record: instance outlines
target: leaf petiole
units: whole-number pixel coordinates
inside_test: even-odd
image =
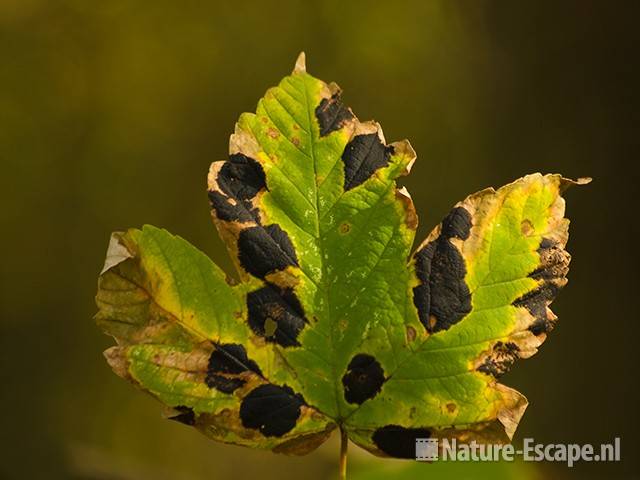
[[[339,480],[346,480],[347,459],[348,441],[348,436],[346,431],[341,426],[340,430],[341,438],[340,452],[339,469]]]

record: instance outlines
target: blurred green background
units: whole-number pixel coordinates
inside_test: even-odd
[[[425,465],[379,460],[353,447],[351,465],[358,478],[404,471],[407,478],[639,478],[638,461],[638,247],[638,50],[638,18],[624,2],[572,1],[526,1],[303,2],[92,1],[0,0],[1,292],[1,393],[0,479],[200,479],[260,477],[266,479],[329,478],[335,473],[338,447],[334,439],[308,457],[293,458],[213,443],[185,426],[160,419],[160,405],[112,374],[100,354],[112,342],[93,325],[95,286],[111,231],[150,222],[187,238],[227,269],[231,267],[209,217],[204,179],[210,162],[226,157],[228,137],[240,112],[252,110],[263,92],[291,70],[298,51],[305,50],[310,73],[343,86],[346,101],[361,119],[379,120],[389,141],[409,137],[420,158],[405,183],[413,196],[421,221],[417,238],[423,238],[457,200],[488,185],[499,186],[531,171],[595,177],[592,186],[568,192],[568,214],[572,220],[570,284],[553,306],[561,321],[538,356],[519,364],[503,381],[527,394],[531,404],[517,433],[516,444],[525,436],[545,442],[607,442],[621,436],[623,461],[618,464],[580,464],[572,469],[558,465]]]

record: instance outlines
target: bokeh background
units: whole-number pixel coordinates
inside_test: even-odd
[[[228,137],[240,112],[252,110],[263,92],[291,70],[297,53],[306,50],[308,70],[323,79],[338,81],[359,118],[379,120],[389,141],[408,137],[420,156],[410,177],[403,180],[412,194],[421,219],[418,237],[423,238],[457,200],[488,185],[498,186],[534,170],[595,177],[592,185],[568,192],[568,214],[572,220],[570,284],[553,306],[561,321],[537,357],[518,364],[503,380],[526,394],[531,403],[516,435],[516,444],[525,436],[544,442],[607,442],[621,436],[623,461],[618,464],[581,464],[571,469],[556,464],[443,466],[379,460],[352,447],[351,471],[360,478],[403,474],[408,478],[639,478],[638,461],[638,222],[638,21],[628,3],[596,1],[396,1],[363,3],[338,1],[234,2],[169,1],[0,0],[0,96],[1,388],[0,479],[165,479],[210,480],[218,478],[325,479],[335,474],[338,447],[334,439],[308,457],[294,458],[213,443],[187,427],[160,419],[160,405],[112,374],[100,354],[111,342],[93,324],[95,284],[111,231],[150,222],[185,237],[226,269],[231,267],[210,220],[204,182],[210,162],[226,157]]]

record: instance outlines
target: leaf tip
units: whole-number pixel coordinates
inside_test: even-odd
[[[503,393],[506,403],[503,408],[498,411],[497,419],[504,429],[507,438],[511,441],[523,415],[528,406],[528,401],[525,396],[515,390],[500,384],[496,384],[497,389]]]
[[[403,171],[401,175],[407,175],[410,173],[413,166],[418,156],[408,140],[404,138],[404,140],[397,142],[392,143],[391,145],[394,149],[394,153],[404,156],[406,159],[406,163]]]
[[[131,254],[125,246],[120,241],[120,239],[123,234],[122,232],[114,232],[111,236],[104,264],[100,274],[101,276],[106,272],[120,263],[131,257]]]
[[[578,185],[585,185],[590,183],[593,181],[592,177],[580,177],[574,182]]]
[[[119,376],[123,378],[128,378],[128,367],[126,359],[124,353],[124,347],[110,347],[102,353],[107,361],[107,362],[114,372]]]
[[[590,177],[580,177],[575,180],[561,177],[560,182],[561,188],[561,192],[572,186],[577,186],[586,185],[592,182],[593,179]]]
[[[293,73],[305,73],[306,71],[306,56],[304,51],[303,51],[301,52],[300,52],[296,60],[294,68]]]

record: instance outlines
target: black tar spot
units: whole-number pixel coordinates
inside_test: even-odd
[[[504,342],[498,341],[494,346],[492,352],[477,369],[479,371],[493,376],[498,378],[508,371],[516,360],[519,358],[519,348],[514,342]]]
[[[211,206],[215,212],[218,219],[226,221],[238,221],[244,223],[254,221],[258,222],[259,217],[258,210],[252,207],[250,203],[245,201],[238,201],[234,203],[226,196],[216,191],[209,191],[208,195]]]
[[[539,266],[527,276],[536,280],[543,280],[541,286],[514,301],[511,305],[527,308],[535,319],[528,329],[535,335],[539,335],[551,331],[555,325],[555,319],[548,316],[546,307],[551,303],[562,287],[563,282],[569,269],[570,256],[559,242],[543,237],[537,250],[540,260]]]
[[[244,379],[214,374],[208,374],[205,380],[205,382],[209,388],[214,388],[222,393],[231,394],[237,389],[243,386],[246,382]]]
[[[238,374],[247,371],[252,371],[260,375],[263,375],[257,364],[252,360],[248,359],[244,346],[237,344],[221,344],[216,346],[209,359],[209,372],[216,373],[225,373]]]
[[[458,238],[465,241],[469,236],[472,225],[472,221],[470,213],[464,207],[456,207],[451,210],[447,216],[442,222],[441,235],[447,238]]]
[[[240,409],[240,416],[242,423],[245,428],[257,429],[264,435],[268,437],[281,437],[294,428],[301,413],[301,408],[305,403],[301,395],[297,394],[288,386],[278,386],[271,384],[266,384],[253,389],[243,400]]]
[[[373,356],[365,354],[357,354],[352,359],[347,367],[347,371],[342,378],[342,383],[344,387],[345,397],[346,401],[350,403],[361,404],[366,400],[373,398],[380,391],[385,379],[384,372],[379,362]]]
[[[540,243],[539,250],[543,250],[546,249],[551,248],[557,244],[552,240],[547,238],[542,238],[541,242]]]
[[[265,227],[257,226],[246,228],[240,232],[238,239],[239,260],[244,269],[258,278],[263,278],[269,273],[282,270],[289,266],[298,266],[298,260],[293,245],[286,232],[281,229],[276,223]]]
[[[224,343],[220,345],[216,345],[209,359],[209,373],[234,373],[236,374],[249,371],[262,375],[260,368],[255,362],[247,357],[247,352],[242,345],[234,343]]]
[[[459,321],[471,311],[471,294],[465,282],[466,268],[463,258],[459,251],[449,240],[454,237],[464,239],[468,238],[471,226],[471,216],[464,208],[456,207],[443,221],[441,235],[416,253],[415,258],[416,273],[421,284],[413,288],[414,303],[418,310],[420,321],[430,333],[446,330]]]
[[[170,420],[176,421],[183,424],[191,426],[195,425],[195,416],[194,412],[191,408],[184,406],[178,406],[173,408],[179,412],[179,414],[169,417]]]
[[[247,371],[251,371],[259,375],[263,375],[256,363],[248,358],[244,346],[237,344],[223,344],[216,346],[209,359],[207,374],[205,381],[208,387],[216,389],[224,393],[231,393],[245,384],[245,380],[233,376]]]
[[[541,335],[543,333],[547,333],[553,330],[555,323],[549,319],[536,319],[533,324],[529,326],[528,330],[535,336]]]
[[[393,148],[384,145],[380,140],[376,132],[371,134],[365,134],[354,137],[346,146],[342,156],[342,160],[344,164],[344,190],[347,191],[361,184],[371,177],[377,169],[387,166],[389,161],[390,156],[393,152]]]
[[[253,332],[260,336],[265,337],[267,341],[274,342],[284,347],[299,346],[297,338],[307,322],[301,305],[292,289],[281,289],[270,284],[247,294],[248,322]],[[265,324],[268,319],[276,323],[276,328],[272,335],[266,337]]]
[[[537,280],[551,280],[565,277],[569,269],[570,255],[563,249],[562,245],[549,239],[543,238],[537,251],[540,257],[540,265],[532,272],[527,276]]]
[[[376,430],[371,438],[375,444],[381,451],[390,456],[396,458],[415,459],[416,455],[416,439],[421,438],[428,438],[432,435],[428,429],[420,428],[407,428],[395,425],[387,425]]]
[[[353,118],[353,114],[348,107],[343,104],[338,93],[333,95],[330,99],[323,99],[316,109],[315,114],[320,127],[320,137],[325,136],[332,132],[341,128],[345,122]]]
[[[229,159],[222,167],[218,175],[218,184],[225,194],[231,197],[243,200],[252,199],[261,189],[266,188],[265,175],[261,165],[255,160],[240,153],[230,155]]]
[[[266,188],[265,175],[261,165],[257,161],[242,154],[238,153],[230,155],[229,160],[222,165],[217,177],[217,182],[223,193],[215,191],[209,191],[208,193],[212,208],[216,211],[217,218],[227,221],[236,221],[245,222],[259,220],[257,209],[252,208],[251,200],[261,189]]]
[[[546,282],[536,289],[531,291],[517,299],[511,304],[516,307],[525,307],[535,319],[534,323],[528,329],[535,335],[551,331],[554,327],[554,323],[547,315],[547,307],[560,291],[560,287],[554,283]]]

